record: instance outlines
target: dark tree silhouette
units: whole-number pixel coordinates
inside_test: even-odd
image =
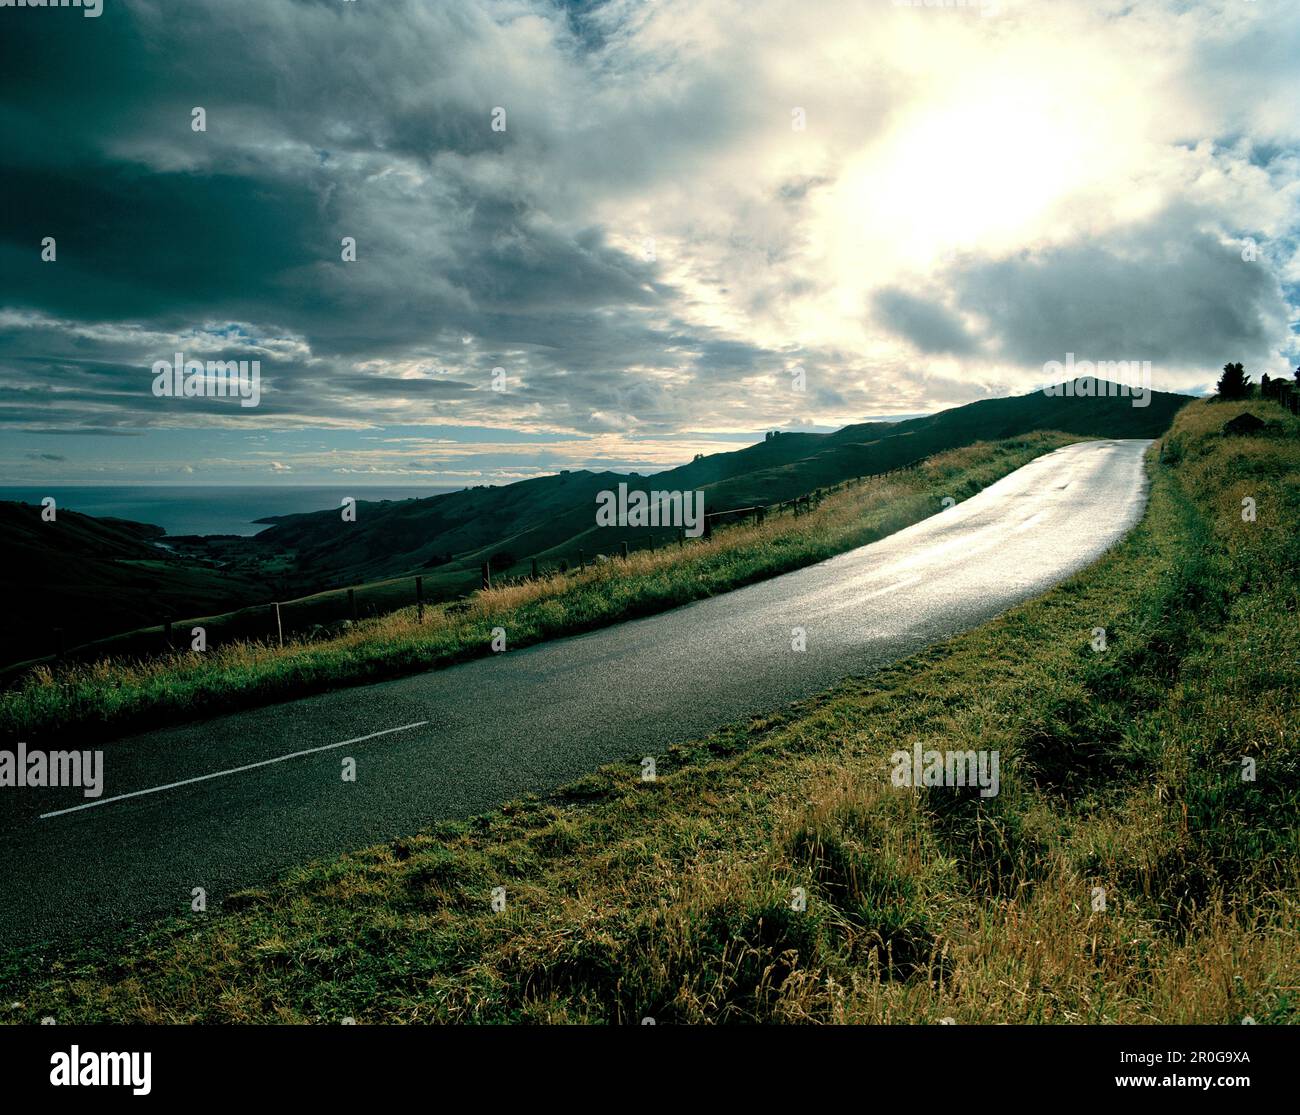
[[[1216,386],[1217,395],[1222,399],[1239,399],[1244,398],[1249,394],[1250,376],[1245,373],[1241,362],[1224,364],[1222,375]]]
[[[1294,379],[1297,385],[1300,386],[1300,367],[1297,367],[1294,374]]]

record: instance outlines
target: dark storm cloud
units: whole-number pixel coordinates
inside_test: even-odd
[[[669,104],[624,106],[596,131],[571,126],[583,100],[583,72],[563,73],[564,53],[537,61],[549,42],[595,52],[618,29],[617,16],[594,2],[537,8],[534,23],[495,19],[478,5],[400,2],[377,8],[325,0],[281,0],[255,5],[186,3],[183,18],[147,0],[120,0],[96,20],[7,19],[0,41],[0,133],[8,166],[0,209],[0,266],[5,306],[56,320],[52,327],[3,331],[1,352],[27,360],[26,383],[75,387],[57,402],[21,392],[0,413],[5,422],[88,423],[108,428],[132,415],[148,426],[176,404],[141,392],[142,368],[172,354],[165,338],[224,322],[245,322],[253,343],[293,340],[301,357],[264,360],[262,414],[343,419],[415,389],[440,399],[473,396],[494,409],[502,404],[477,390],[356,374],[350,361],[381,358],[462,365],[483,373],[526,349],[532,396],[577,426],[615,405],[646,407],[648,420],[676,412],[655,385],[636,391],[615,368],[664,367],[685,355],[710,376],[734,375],[761,358],[760,350],[716,340],[706,328],[679,335],[666,310],[672,296],[653,264],[612,246],[602,228],[582,223],[583,189],[622,188],[674,170],[689,151],[715,142],[746,109],[742,93],[706,69]],[[140,335],[65,337],[66,323],[119,323]],[[229,414],[220,400],[185,400],[189,413]],[[356,263],[339,259],[344,236],[357,240]],[[492,131],[490,111],[507,107],[507,131]],[[190,129],[195,105],[207,111],[207,132]],[[39,257],[45,236],[57,241],[57,262]]]
[[[770,359],[770,353],[766,350],[747,343],[721,339],[700,339],[687,334],[678,333],[666,339],[679,351],[689,351],[694,355],[697,365],[716,379],[739,377],[748,374]]]
[[[145,404],[146,398],[151,398],[146,370],[99,362],[24,360],[0,360],[0,420],[13,424],[56,424],[65,422],[75,425],[111,426]],[[92,412],[96,415],[93,420],[87,416]]]
[[[11,203],[0,209],[0,270],[13,281],[6,291],[7,303],[92,320],[149,320],[166,324],[217,311],[225,316],[257,315],[278,294],[277,278],[284,270],[323,257],[326,241],[313,214],[309,191],[282,180],[149,172],[139,168],[98,163],[77,168],[19,169],[6,177]],[[43,262],[40,256],[41,241],[48,236],[56,240],[57,262]]]
[[[445,378],[435,378],[430,376],[399,378],[393,376],[341,373],[332,377],[329,382],[330,389],[341,394],[353,392],[359,395],[386,396],[401,398],[425,395],[442,398],[464,397],[476,390],[474,386]]]
[[[959,317],[941,305],[894,287],[880,289],[874,296],[873,305],[877,319],[890,330],[908,340],[922,353],[971,354],[979,349],[976,340],[970,336]]]
[[[529,227],[527,210],[520,202],[484,199],[470,206],[471,216],[462,243],[478,247],[478,253],[448,270],[448,278],[483,311],[512,312],[567,310],[627,304],[649,304],[656,300],[653,290],[644,289],[654,277],[653,267],[608,248],[599,229],[586,229],[569,238],[549,229]]]
[[[1141,226],[1116,231],[1102,239],[1001,259],[970,262],[957,269],[952,279],[960,307],[985,321],[1000,356],[1027,366],[1060,359],[1068,351],[1108,359],[1140,359],[1188,365],[1266,358],[1285,329],[1286,307],[1276,276],[1263,262],[1243,262],[1240,248],[1196,227],[1194,213],[1173,210]]]

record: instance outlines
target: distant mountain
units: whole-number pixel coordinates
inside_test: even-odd
[[[708,511],[783,501],[852,477],[879,473],[952,448],[1046,429],[1097,437],[1142,438],[1159,436],[1190,397],[1153,391],[1148,407],[1135,407],[1129,398],[1083,398],[1037,392],[1017,397],[987,400],[900,422],[861,422],[829,434],[785,432],[738,450],[705,456],[650,477],[582,470],[402,501],[358,502],[356,522],[343,523],[339,509],[277,517],[256,538],[195,541],[176,556],[158,548],[158,528],[60,511],[57,529],[39,522],[39,510],[20,504],[0,504],[0,525],[6,532],[3,577],[16,599],[0,638],[0,658],[7,661],[48,653],[50,627],[74,627],[82,637],[159,622],[162,617],[210,614],[258,602],[421,573],[430,599],[457,595],[477,586],[481,562],[495,562],[506,574],[526,572],[533,557],[549,565],[616,551],[622,540],[644,545],[647,533],[668,541],[672,529],[598,528],[595,524],[596,495],[624,483],[633,491],[703,490]]]

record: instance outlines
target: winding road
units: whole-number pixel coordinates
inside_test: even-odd
[[[970,499],[874,544],[792,573],[660,615],[415,676],[335,692],[127,738],[105,746],[103,796],[87,800],[78,789],[0,789],[0,933],[10,945],[31,944],[189,910],[191,888],[204,887],[212,910],[228,892],[264,881],[293,865],[416,831],[434,820],[472,815],[529,792],[548,792],[606,762],[647,756],[744,716],[770,711],[975,626],[1047,589],[1097,558],[1139,521],[1146,499],[1143,440],[1076,443],[1037,459]],[[341,779],[343,758],[356,761],[356,782]],[[805,651],[792,650],[795,627],[804,631]]]

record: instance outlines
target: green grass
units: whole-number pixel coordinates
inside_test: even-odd
[[[413,606],[359,624],[344,634],[312,641],[292,640],[283,648],[255,639],[201,652],[185,652],[142,660],[105,658],[95,663],[36,668],[0,696],[0,740],[95,739],[283,700],[329,689],[435,668],[489,653],[493,627],[504,627],[513,648],[657,612],[798,568],[875,540],[938,511],[944,496],[962,500],[1045,452],[1077,439],[1066,434],[1038,433],[991,443],[981,443],[937,455],[916,470],[833,490],[811,514],[718,530],[712,539],[631,554],[631,558],[476,593],[466,601],[429,606],[421,623]]]
[[[1215,1023],[1300,1021],[1298,674],[1300,422],[1268,403],[1248,407],[1284,423],[1286,437],[1222,440],[1216,430],[1243,407],[1197,402],[1181,413],[1152,472],[1151,502],[1142,524],[1098,562],[1041,599],[869,678],[852,680],[806,703],[670,749],[654,782],[641,782],[636,755],[589,776],[550,800],[532,800],[292,872],[275,884],[232,897],[221,911],[89,947],[31,950],[0,967],[0,1019],[72,1022],[638,1022],[704,1022]],[[1002,793],[990,799],[941,788],[903,791],[889,784],[888,755],[917,741],[940,748],[998,749],[1002,764]],[[507,910],[493,913],[489,896],[504,885]],[[1256,500],[1257,521],[1242,521],[1242,498]],[[1092,650],[1093,628],[1107,629],[1107,650]],[[1242,781],[1242,758],[1256,760],[1256,780]],[[794,887],[807,891],[807,909],[792,909]],[[1105,887],[1106,910],[1094,909],[1095,888]]]

